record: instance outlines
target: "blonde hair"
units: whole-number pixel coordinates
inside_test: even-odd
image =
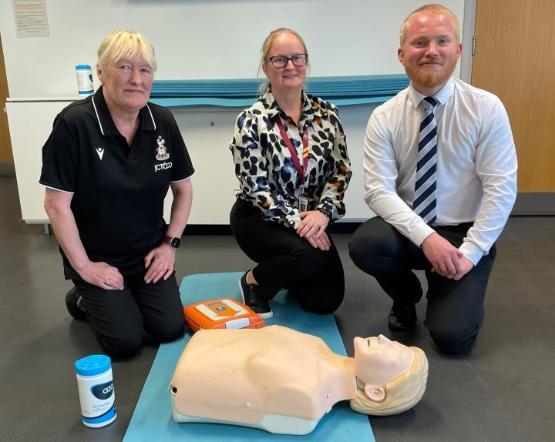
[[[456,15],[448,8],[440,4],[426,4],[411,12],[403,22],[400,28],[400,45],[402,46],[405,40],[406,36],[406,28],[410,19],[415,15],[422,12],[442,13],[446,14],[450,17],[453,22],[455,29],[455,35],[458,43],[460,40],[460,24],[458,19]]]
[[[409,347],[414,353],[414,358],[413,362],[407,371],[394,379],[385,386],[385,397],[383,401],[378,402],[370,399],[366,394],[363,389],[359,388],[354,399],[350,401],[351,408],[360,413],[372,415],[388,415],[400,413],[412,407],[418,403],[422,397],[425,391],[428,374],[428,361],[424,352],[419,347]]]
[[[140,33],[130,30],[115,30],[106,36],[100,44],[97,51],[98,61],[97,66],[104,68],[117,62],[122,59],[134,57],[138,54],[141,55],[145,62],[151,67],[153,71],[156,71],[157,65],[154,48],[150,42]]]
[[[293,30],[289,28],[277,28],[269,33],[263,43],[261,51],[261,57],[259,67],[259,73],[262,68],[262,65],[267,62],[272,46],[276,38],[280,35],[284,33],[288,33],[292,35],[299,40],[303,47],[304,53],[308,53],[307,47],[303,39],[300,34]],[[268,81],[266,81],[261,84],[260,89],[261,92],[265,92],[269,89],[270,85]],[[308,67],[308,61],[307,64]]]

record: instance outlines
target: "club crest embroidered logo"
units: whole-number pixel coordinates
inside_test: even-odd
[[[101,160],[102,160],[104,152],[104,149],[100,147],[98,147],[95,149],[100,159]]]
[[[170,156],[165,145],[165,140],[161,137],[163,136],[158,136],[157,139],[156,158],[158,161],[162,161],[167,160]]]

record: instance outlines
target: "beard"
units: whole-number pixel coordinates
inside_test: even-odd
[[[447,62],[438,69],[428,69],[423,66],[413,67],[415,66],[405,65],[405,70],[408,76],[416,87],[420,86],[427,89],[433,89],[443,85],[447,82],[454,72],[458,59],[458,58],[450,62]]]

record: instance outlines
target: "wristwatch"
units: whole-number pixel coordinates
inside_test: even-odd
[[[171,237],[167,235],[164,235],[163,242],[168,244],[172,247],[174,248],[178,248],[180,246],[181,240],[179,237]]]
[[[326,216],[330,221],[330,222],[332,221],[332,217],[330,211],[325,209],[322,207],[317,207],[316,210],[317,210]]]

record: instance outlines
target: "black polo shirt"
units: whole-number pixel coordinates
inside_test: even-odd
[[[181,134],[173,116],[168,109],[149,103],[139,111],[139,126],[130,149],[126,140],[119,132],[112,119],[100,88],[94,95],[68,105],[55,119],[52,132],[43,147],[43,162],[40,183],[54,189],[73,193],[71,206],[83,245],[89,258],[93,261],[103,261],[118,268],[125,275],[144,270],[143,257],[154,247],[159,245],[167,227],[163,218],[163,203],[171,181],[179,181],[191,176],[194,170]],[[79,278],[64,256],[66,278]]]

